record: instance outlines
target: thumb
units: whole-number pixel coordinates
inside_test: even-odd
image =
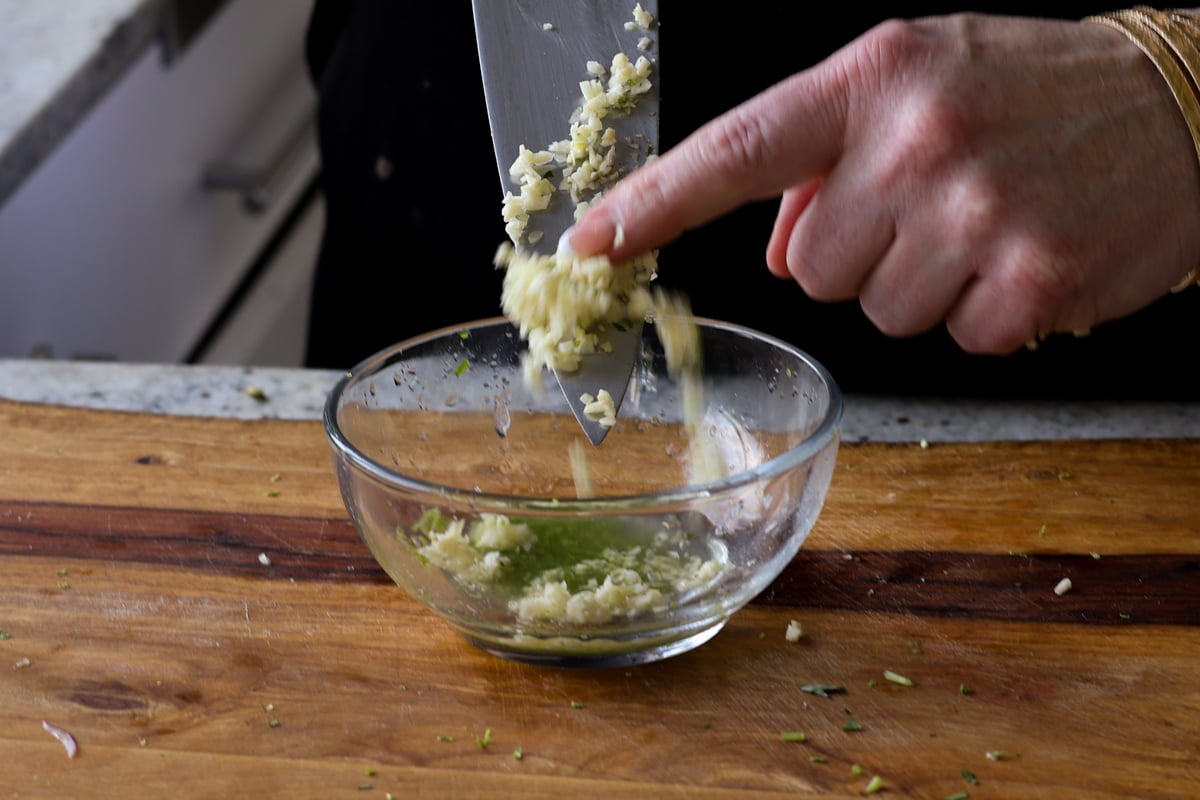
[[[618,260],[660,247],[688,230],[722,215],[747,202],[780,195],[786,189],[827,171],[841,153],[846,115],[845,72],[818,66],[781,82],[702,126],[674,148],[621,180],[584,214],[570,234],[571,249],[582,255],[606,254]]]

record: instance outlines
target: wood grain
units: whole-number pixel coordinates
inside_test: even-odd
[[[844,445],[825,511],[796,563],[706,646],[659,664],[618,670],[556,670],[508,662],[477,651],[384,578],[346,519],[318,423],[217,421],[0,403],[0,628],[12,637],[0,640],[0,761],[5,764],[0,797],[276,796],[441,797],[860,797],[871,774],[884,778],[883,796],[941,798],[965,790],[974,798],[1174,798],[1191,796],[1200,779],[1200,694],[1194,679],[1200,656],[1200,441],[1039,442],[934,446]],[[44,718],[73,731],[81,746],[73,761],[40,726]],[[846,690],[824,699],[800,689],[810,683],[839,684]],[[802,621],[806,636],[792,644],[782,636],[790,618]],[[1059,598],[1052,587],[1066,574],[1076,587]],[[884,669],[912,678],[911,688],[884,679]],[[806,732],[803,744],[781,741],[784,730]],[[851,717],[863,730],[842,730]]]

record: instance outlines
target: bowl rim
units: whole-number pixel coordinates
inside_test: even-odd
[[[396,342],[366,357],[341,375],[327,394],[322,416],[324,430],[331,445],[353,464],[382,485],[414,491],[434,492],[448,502],[491,503],[512,509],[553,510],[565,513],[614,510],[634,510],[640,507],[681,504],[734,491],[748,484],[776,476],[809,459],[839,437],[844,413],[844,395],[830,372],[812,355],[782,339],[746,326],[701,316],[694,317],[696,324],[762,340],[804,361],[825,383],[829,392],[828,408],[819,425],[799,444],[753,467],[711,482],[639,494],[585,498],[547,498],[489,493],[422,480],[390,469],[369,457],[346,437],[337,421],[338,403],[350,384],[405,349],[452,334],[503,324],[517,328],[506,316],[493,316],[446,326]]]

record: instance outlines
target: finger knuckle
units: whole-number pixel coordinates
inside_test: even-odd
[[[766,121],[761,117],[738,108],[723,117],[712,129],[708,141],[694,151],[693,156],[697,162],[697,168],[713,175],[719,180],[732,183],[747,174],[755,174],[773,163],[769,134],[765,127]]]

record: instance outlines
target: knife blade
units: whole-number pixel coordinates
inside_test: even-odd
[[[608,67],[614,55],[622,52],[633,62],[641,55],[656,61],[657,22],[646,31],[634,24],[634,4],[609,0],[587,0],[565,3],[560,0],[473,0],[472,4],[488,114],[503,194],[518,188],[509,171],[522,146],[538,152],[570,136],[571,116],[582,104],[581,82],[597,77],[588,71],[589,61]],[[640,320],[629,326],[613,327],[603,333],[602,352],[583,356],[578,370],[554,370],[556,381],[579,424],[593,445],[600,445],[611,428],[586,414],[584,395],[598,395],[601,388],[609,392],[618,411],[629,385],[636,360],[641,351],[642,325]],[[614,149],[616,175],[623,175],[637,168],[658,145],[658,78],[655,64],[649,91],[640,96],[631,113],[611,114],[603,121],[615,130],[618,144]],[[530,214],[521,247],[547,255],[557,249],[561,235],[574,223],[576,203],[566,189],[554,192],[546,209]],[[658,0],[641,0],[640,9],[657,21]]]

